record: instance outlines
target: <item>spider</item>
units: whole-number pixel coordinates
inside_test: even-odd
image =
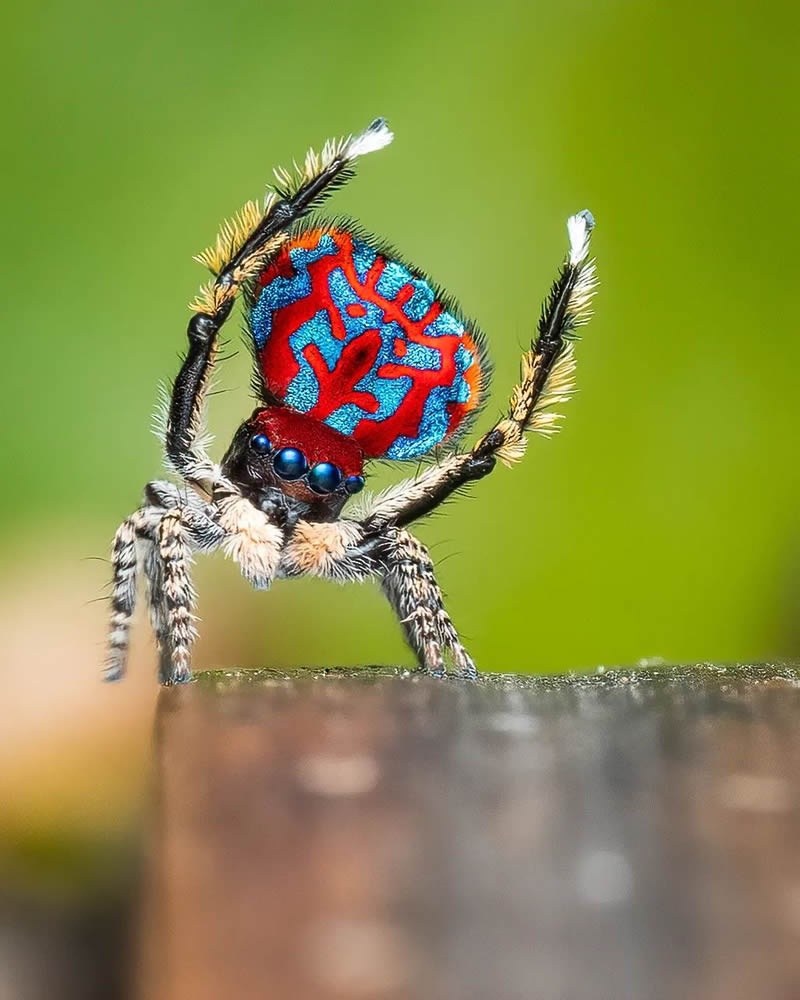
[[[527,431],[554,434],[559,417],[550,407],[569,398],[573,390],[575,330],[588,319],[596,272],[588,254],[593,218],[587,210],[568,219],[569,251],[541,312],[536,338],[521,360],[521,375],[505,416],[468,451],[452,447],[485,402],[490,372],[482,335],[451,298],[421,272],[350,221],[323,221],[311,214],[326,197],[352,177],[357,158],[388,145],[394,139],[384,119],[377,119],[360,135],[326,143],[319,155],[312,148],[296,171],[275,170],[277,182],[261,205],[251,201],[222,226],[215,243],[196,258],[214,275],[189,308],[188,349],[165,406],[163,434],[167,466],[183,483],[158,480],[145,485],[143,505],[120,525],[113,542],[112,610],[106,680],[123,677],[140,570],[144,571],[151,622],[159,648],[159,680],[169,686],[191,679],[190,651],[195,634],[190,567],[194,553],[223,549],[254,588],[267,589],[275,579],[309,575],[345,583],[377,577],[423,670],[440,676],[449,668],[473,678],[477,671],[446,610],[428,551],[408,530],[409,524],[429,514],[456,491],[492,472],[498,459],[510,466],[524,455]],[[220,464],[208,457],[203,412],[222,327],[240,294],[244,302],[258,407],[239,428]],[[371,459],[410,460],[433,455],[415,477],[344,509],[364,485],[365,464]]]

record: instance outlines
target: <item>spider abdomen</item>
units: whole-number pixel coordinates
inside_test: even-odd
[[[366,456],[405,459],[420,456],[462,430],[481,402],[489,375],[479,332],[424,275],[373,245],[369,239],[340,228],[316,228],[295,235],[258,279],[250,321],[264,382],[270,396],[355,440]]]

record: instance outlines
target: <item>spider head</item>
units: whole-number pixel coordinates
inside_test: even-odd
[[[311,510],[318,519],[333,519],[339,514],[347,499],[363,487],[363,452],[356,442],[318,420],[286,407],[273,406],[258,410],[239,428],[223,463],[225,475],[242,488],[257,505],[273,501],[280,494],[303,512]]]

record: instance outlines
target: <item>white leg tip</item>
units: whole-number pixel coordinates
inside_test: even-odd
[[[347,152],[348,158],[354,158],[383,148],[392,142],[394,136],[384,118],[377,118],[359,135],[353,138],[348,145]]]
[[[569,261],[572,266],[576,266],[582,263],[588,254],[589,240],[591,232],[595,225],[594,216],[587,210],[582,210],[568,219],[567,225],[570,247]]]

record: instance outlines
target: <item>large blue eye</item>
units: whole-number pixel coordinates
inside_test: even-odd
[[[363,477],[358,475],[351,475],[345,481],[345,489],[348,494],[354,494],[360,492],[363,488],[365,484],[365,481]]]
[[[277,452],[273,460],[273,467],[278,476],[286,480],[291,481],[299,479],[306,473],[308,466],[305,455],[296,448],[286,447]]]
[[[322,462],[314,465],[308,473],[307,478],[308,485],[314,492],[322,494],[327,494],[336,490],[342,480],[342,475],[339,469],[333,464],[326,462]]]
[[[271,450],[271,442],[267,436],[259,433],[252,436],[250,440],[250,446],[252,450],[260,454],[268,454]]]

